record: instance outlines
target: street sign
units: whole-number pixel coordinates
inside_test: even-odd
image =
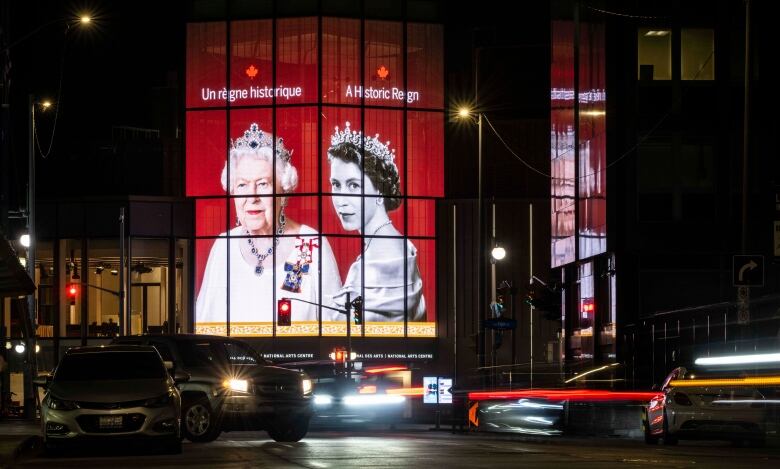
[[[483,321],[483,327],[488,329],[501,330],[511,330],[516,329],[517,325],[517,321],[515,319],[505,318],[491,318]]]
[[[764,255],[733,255],[733,267],[732,276],[733,286],[738,287],[764,287]]]

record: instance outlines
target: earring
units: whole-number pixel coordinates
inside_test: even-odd
[[[287,203],[287,199],[283,198],[280,205],[281,205],[278,223],[277,234],[283,234],[286,222],[286,216],[284,212]]]
[[[382,206],[380,205],[384,204],[384,198],[377,198],[375,200],[375,204],[378,206]]]

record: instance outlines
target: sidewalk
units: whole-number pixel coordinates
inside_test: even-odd
[[[17,458],[24,453],[40,447],[40,423],[36,420],[0,420],[0,468],[10,467]]]

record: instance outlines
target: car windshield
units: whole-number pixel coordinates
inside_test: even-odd
[[[68,354],[63,358],[61,364],[56,368],[55,381],[89,381],[112,380],[165,379],[166,371],[158,353],[154,351],[145,351],[101,351],[86,353]]]

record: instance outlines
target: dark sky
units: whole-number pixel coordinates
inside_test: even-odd
[[[24,100],[29,93],[52,98],[56,97],[61,73],[63,78],[60,100],[60,118],[65,140],[80,139],[85,136],[100,135],[111,122],[140,126],[150,125],[146,106],[150,90],[167,84],[179,66],[183,53],[183,11],[175,7],[178,2],[138,0],[134,1],[93,1],[82,11],[93,11],[95,22],[86,28],[76,24],[65,34],[65,21],[47,26],[12,49],[13,71],[13,95]],[[14,0],[11,9],[11,29],[13,37],[19,37],[45,23],[75,16],[81,10],[62,1],[43,1],[25,2]]]
[[[38,164],[38,198],[88,195],[155,194],[154,181],[147,187],[129,184],[121,178],[139,180],[131,172],[143,174],[143,168],[129,167],[127,161],[110,158],[112,127],[120,126],[160,129],[163,134],[174,135],[184,110],[178,86],[183,84],[184,40],[187,2],[136,0],[82,0],[78,3],[47,0],[28,1],[12,0],[10,8],[12,41],[43,25],[54,21],[12,49],[12,85],[13,153],[19,167],[13,169],[17,178],[26,179],[28,110],[27,101],[28,93],[55,100],[60,89],[56,129],[51,157]],[[522,15],[508,15],[504,3],[489,1],[476,10],[472,2],[444,2],[446,89],[451,98],[473,98],[473,43],[483,47],[480,69],[481,99],[497,124],[503,119],[527,119],[536,130],[536,121],[547,119],[549,58],[549,6],[545,1],[527,6]],[[458,171],[448,177],[448,193],[455,197],[468,196],[477,185],[467,178],[475,171]],[[448,139],[447,154],[474,150],[475,134],[462,131]],[[39,114],[41,150],[47,151],[55,113]],[[95,22],[86,29],[76,24],[65,35],[65,18],[77,18],[80,11],[91,11]],[[532,140],[521,127],[513,124],[506,129],[520,144]],[[517,193],[513,181],[497,181],[497,186]],[[493,161],[514,164],[511,157],[498,155]],[[157,174],[160,168],[150,167],[146,174]],[[501,174],[512,174],[511,168],[502,166]]]

